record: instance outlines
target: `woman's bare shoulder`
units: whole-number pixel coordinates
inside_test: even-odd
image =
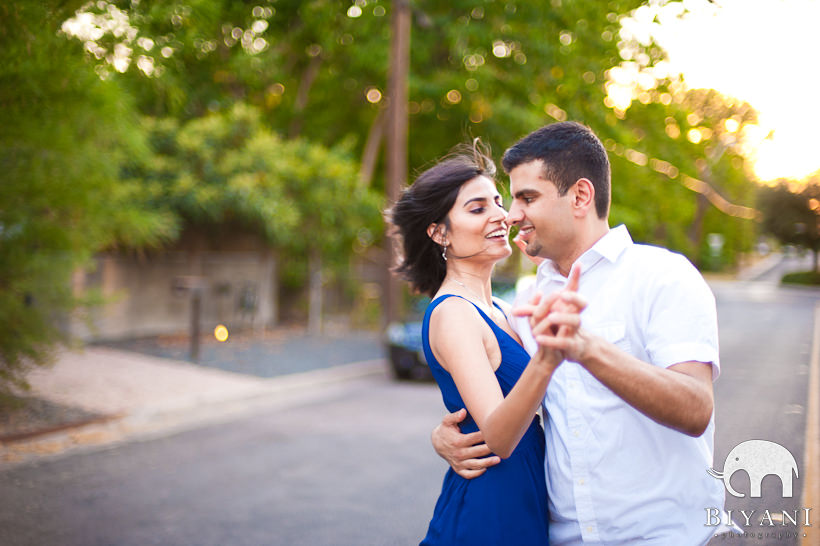
[[[439,324],[452,326],[464,322],[474,322],[478,315],[472,303],[460,296],[452,295],[438,304],[431,314],[431,328]]]

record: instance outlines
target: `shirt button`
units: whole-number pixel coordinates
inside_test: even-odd
[[[584,479],[579,479],[578,482],[578,484],[583,486],[585,482]]]
[[[593,531],[593,527],[591,526],[587,526],[586,531],[590,533]]]
[[[573,436],[577,438],[578,436],[579,438],[580,434],[579,430],[575,429],[574,431],[573,429]]]

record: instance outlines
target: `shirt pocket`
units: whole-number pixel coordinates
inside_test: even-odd
[[[596,335],[613,344],[621,350],[630,354],[631,345],[626,333],[626,323],[623,321],[610,321],[602,322],[592,325],[583,325],[583,328]],[[583,383],[585,384],[589,394],[596,395],[600,393],[605,393],[616,397],[612,391],[591,374],[582,368]]]
[[[626,324],[622,321],[609,321],[591,325],[582,326],[592,333],[601,337],[605,340],[613,344],[623,351],[631,354],[631,344],[626,335]]]

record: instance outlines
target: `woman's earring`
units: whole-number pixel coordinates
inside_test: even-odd
[[[442,257],[446,263],[447,260],[446,253],[446,251],[447,246],[443,244],[442,248]]]

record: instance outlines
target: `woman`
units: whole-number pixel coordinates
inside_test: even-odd
[[[423,545],[445,544],[449,545],[548,544],[548,519],[544,463],[544,437],[537,411],[552,373],[561,361],[561,354],[542,346],[531,360],[507,322],[507,311],[491,295],[491,277],[495,264],[511,254],[506,213],[494,182],[495,166],[475,143],[471,153],[452,156],[422,173],[403,194],[392,210],[390,219],[400,235],[404,257],[396,270],[416,289],[433,297],[426,311],[423,324],[423,350],[450,413],[466,407],[469,416],[460,424],[463,434],[480,430],[488,447],[503,460],[475,479],[465,480],[449,468]]]

